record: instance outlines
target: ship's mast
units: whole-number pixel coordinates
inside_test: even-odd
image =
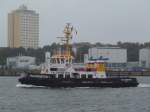
[[[69,23],[67,23],[64,29],[63,34],[64,32],[64,37],[57,37],[62,39],[61,40],[64,44],[65,48],[64,55],[69,56],[71,56],[71,50],[70,39],[71,41],[74,33],[76,36],[77,32],[76,29]]]

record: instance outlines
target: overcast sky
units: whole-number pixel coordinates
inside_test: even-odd
[[[76,42],[93,42],[112,43],[114,44],[119,41],[127,42],[141,42],[141,43],[150,41],[150,0],[0,0],[0,47],[7,46],[7,17],[9,12],[18,8],[20,5],[25,4],[29,9],[34,10],[40,15],[40,46],[51,44],[53,42],[59,42],[55,37],[62,36],[63,27],[65,23],[69,22],[73,24],[78,31],[77,39],[76,37],[73,41]]]

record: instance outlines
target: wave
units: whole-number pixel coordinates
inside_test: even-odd
[[[141,83],[137,86],[139,87],[143,87],[147,88],[150,87],[150,83]]]
[[[45,86],[37,86],[33,85],[21,84],[20,83],[16,85],[16,87],[21,88],[45,88]],[[150,83],[140,83],[138,86],[138,87],[149,88],[150,87]],[[74,87],[77,88],[84,88],[82,89],[93,88],[91,87]]]
[[[33,85],[21,84],[20,83],[16,85],[16,87],[23,88],[46,88],[43,86],[37,86]]]

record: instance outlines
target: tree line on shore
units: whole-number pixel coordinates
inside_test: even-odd
[[[72,54],[76,55],[75,56],[75,61],[78,62],[83,62],[84,58],[84,54],[86,54],[88,53],[88,49],[92,47],[105,47],[103,46],[112,47],[118,47],[127,49],[127,61],[138,61],[139,59],[139,50],[142,48],[150,47],[150,42],[142,43],[135,42],[137,43],[129,42],[124,42],[118,41],[116,45],[110,44],[105,44],[98,42],[94,44],[92,44],[88,42],[75,43],[72,45],[76,47],[74,48],[77,48],[77,52]],[[32,49],[30,48],[26,49],[19,47],[21,48],[7,48],[9,47],[0,48],[0,65],[6,65],[6,61],[7,57],[12,57],[21,55],[26,56],[31,56],[36,57],[36,64],[40,64],[40,63],[44,62],[45,58],[45,52],[49,51],[50,52],[53,54],[56,49],[60,47],[60,45],[56,43],[52,43],[51,45],[47,45],[41,48],[36,49]]]

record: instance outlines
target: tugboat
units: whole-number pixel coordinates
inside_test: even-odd
[[[38,86],[42,86],[55,88],[64,87],[64,88],[69,87],[111,87],[115,88],[122,87],[134,87],[138,86],[139,83],[138,83],[136,78],[126,77],[111,77],[106,75],[105,63],[106,65],[105,59],[89,59],[87,63],[86,62],[84,66],[82,69],[76,68],[75,69],[74,64],[73,62],[74,58],[71,54],[71,46],[70,41],[72,40],[73,34],[75,34],[76,31],[72,25],[68,23],[65,27],[63,33],[64,31],[64,37],[59,37],[63,43],[62,47],[63,49],[56,51],[56,53],[51,56],[50,55],[47,63],[45,63],[45,64],[41,71],[41,73],[37,74],[30,73],[21,75],[21,77],[17,80],[22,84]]]

